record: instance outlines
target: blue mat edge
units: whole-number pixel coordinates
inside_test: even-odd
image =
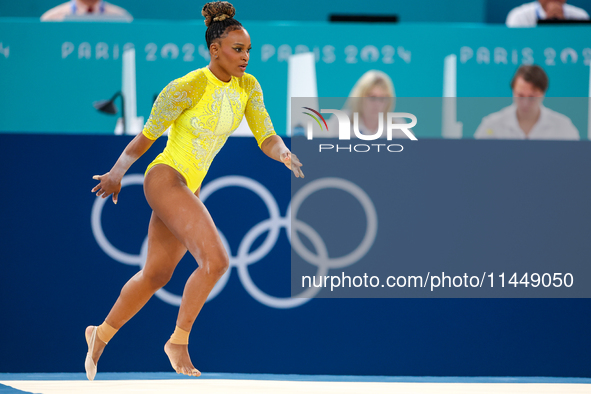
[[[563,377],[450,377],[424,376],[376,376],[302,375],[274,374],[250,374],[228,373],[203,373],[199,379],[261,380],[302,381],[353,382],[401,382],[424,383],[548,383],[591,384],[591,378]],[[168,372],[136,372],[132,373],[98,373],[96,380],[155,380],[178,379],[196,379],[189,377]],[[25,380],[86,380],[85,373],[0,373],[0,381]]]
[[[12,387],[1,384],[0,385],[0,394],[37,394],[20,390],[16,389]]]

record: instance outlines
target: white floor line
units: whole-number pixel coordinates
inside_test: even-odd
[[[297,393],[314,394],[351,394],[355,393],[370,394],[394,393],[399,394],[453,394],[518,394],[525,393],[548,394],[566,394],[591,393],[591,385],[586,384],[534,383],[416,383],[384,382],[322,382],[294,381],[202,379],[186,380],[132,380],[62,381],[0,381],[0,383],[24,391],[43,394],[67,394],[71,393],[100,394],[146,393],[173,394],[272,394],[280,393],[285,394]]]

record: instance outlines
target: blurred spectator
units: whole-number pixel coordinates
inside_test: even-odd
[[[474,136],[478,139],[531,139],[554,140],[580,140],[579,132],[568,117],[547,108],[542,105],[549,82],[546,74],[542,68],[536,65],[523,65],[518,69],[511,82],[511,86],[513,93],[513,104],[497,112],[484,117]]]
[[[589,20],[589,15],[585,10],[571,5],[565,4],[567,0],[539,0],[519,6],[510,11],[506,20],[507,27],[532,27],[536,26],[538,20],[555,19],[584,20]]]
[[[349,95],[347,102],[342,110],[347,113],[351,122],[351,131],[353,131],[354,113],[358,113],[358,124],[360,133],[370,135],[376,133],[379,127],[381,113],[383,123],[382,138],[386,137],[387,112],[393,112],[395,105],[395,92],[393,83],[390,77],[382,71],[376,70],[370,70],[363,74],[353,87]],[[328,120],[328,127],[330,136],[338,136],[338,121],[335,115]],[[399,129],[395,129],[392,134],[394,138],[407,138],[405,134]],[[395,123],[408,123],[403,119],[395,119]]]
[[[130,22],[134,19],[125,9],[106,2],[102,0],[71,0],[70,2],[64,3],[53,8],[44,13],[41,17],[41,21],[63,21],[71,17],[83,17],[88,16],[95,20],[99,18],[108,19],[115,19]]]

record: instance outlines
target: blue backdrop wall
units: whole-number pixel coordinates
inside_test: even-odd
[[[205,305],[192,334],[190,347],[194,362],[202,371],[313,374],[491,376],[570,376],[591,377],[589,364],[591,320],[590,299],[314,299],[295,308],[280,309],[258,302],[232,267],[222,290]],[[82,372],[86,346],[83,336],[85,325],[101,323],[115,300],[122,285],[137,271],[150,213],[140,185],[124,186],[118,206],[106,202],[99,220],[107,240],[122,253],[113,258],[101,248],[91,227],[91,213],[97,201],[90,190],[96,184],[90,177],[107,171],[131,138],[127,137],[22,135],[0,134],[0,161],[4,189],[0,196],[1,220],[0,307],[2,314],[0,372]],[[508,171],[496,158],[505,145],[528,162],[553,158],[557,174],[568,172],[573,179],[585,179],[591,155],[589,143],[546,142],[542,143],[420,140],[409,158],[425,167],[445,162],[447,157],[476,157],[487,172]],[[115,336],[99,363],[99,371],[170,371],[162,346],[174,328],[178,308],[157,296]],[[290,195],[289,173],[282,165],[270,161],[260,152],[252,138],[231,138],[212,166],[204,186],[229,175],[245,177],[267,189],[285,217]],[[231,257],[236,255],[238,244],[253,226],[270,216],[260,197],[240,186],[220,189],[207,198],[206,204],[229,244]],[[263,292],[274,297],[288,297],[290,283],[289,244],[284,230],[270,253],[247,269],[253,282]],[[180,294],[185,280],[196,264],[186,256],[166,290],[171,294]],[[575,209],[587,215],[589,188],[586,182],[579,182]],[[128,173],[141,175],[149,161],[163,148],[163,138]],[[429,188],[409,172],[406,182],[419,197]],[[471,179],[470,188],[476,193],[489,193],[487,179]],[[533,166],[527,170],[541,185],[546,177]],[[554,188],[556,202],[569,198]],[[560,164],[576,161],[581,165],[562,168]],[[428,225],[430,218],[417,215],[417,220]],[[543,228],[531,228],[533,234]]]
[[[519,65],[533,63],[543,66],[550,79],[549,97],[588,97],[591,48],[587,39],[591,33],[591,27],[556,27],[529,29],[510,29],[503,26],[477,26],[465,24],[412,24],[368,26],[355,24],[333,25],[326,23],[251,23],[247,25],[253,45],[247,71],[259,80],[265,95],[265,103],[278,133],[285,135],[287,102],[287,59],[292,53],[315,52],[318,92],[319,97],[347,97],[352,87],[362,74],[371,69],[382,70],[392,78],[398,97],[441,97],[443,92],[444,58],[450,55],[457,55],[457,97],[512,97],[509,83]],[[139,22],[131,24],[50,23],[0,19],[0,85],[8,94],[0,96],[0,130],[8,132],[113,133],[116,118],[96,112],[92,105],[94,101],[107,99],[121,89],[122,51],[128,45],[136,47],[137,111],[147,121],[154,97],[171,81],[208,64],[209,54],[204,43],[205,26],[200,22]],[[421,137],[441,137],[441,131],[434,129]],[[472,137],[475,127],[463,135]],[[583,138],[588,134],[578,126]],[[34,103],[33,109],[24,103]],[[457,120],[465,121],[460,114]]]

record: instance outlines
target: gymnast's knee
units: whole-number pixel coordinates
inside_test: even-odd
[[[152,270],[148,271],[144,270],[142,272],[142,279],[147,282],[148,285],[154,289],[157,290],[163,287],[168,283],[172,276],[172,272],[169,272],[169,270],[155,270],[157,271]]]
[[[216,256],[209,259],[203,266],[205,272],[211,275],[216,277],[220,277],[225,274],[229,267],[229,258],[225,250],[221,252],[216,254]]]

